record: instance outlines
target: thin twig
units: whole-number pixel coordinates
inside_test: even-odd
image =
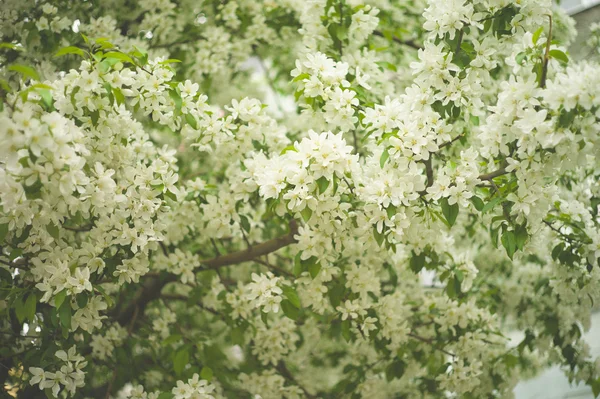
[[[396,43],[413,48],[414,49],[418,50],[422,48],[423,47],[416,43],[412,40],[403,40],[395,36],[392,36],[392,40]],[[373,32],[373,35],[386,38],[385,37],[385,35],[381,32],[377,30]]]
[[[551,15],[547,15],[549,18],[549,31],[548,36],[546,41],[546,45],[541,75],[540,82],[540,87],[545,89],[547,76],[549,59],[549,54],[552,37],[552,28],[553,24]]]

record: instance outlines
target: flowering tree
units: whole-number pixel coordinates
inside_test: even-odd
[[[599,164],[600,136],[600,66],[595,63],[570,61],[566,48],[574,36],[573,22],[546,0],[376,0],[220,1],[215,0],[69,1],[4,0],[0,12],[0,247],[0,377],[7,391],[21,397],[234,398],[508,398],[519,378],[549,364],[560,364],[571,381],[585,382],[600,394],[600,370],[581,337],[600,298]],[[504,334],[510,329],[525,332],[513,343]]]

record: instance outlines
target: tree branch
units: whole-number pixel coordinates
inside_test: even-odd
[[[422,48],[423,47],[416,43],[412,40],[403,40],[395,36],[392,36],[392,40],[396,43],[413,48],[414,49],[418,50]],[[380,31],[375,31],[374,30],[373,35],[386,38],[385,37],[385,35]]]
[[[282,376],[293,384],[299,387],[304,393],[307,398],[315,398],[315,396],[311,394],[301,385],[298,382],[293,376],[287,367],[284,361],[280,361],[277,366],[277,370],[281,376]]]
[[[548,36],[546,42],[545,54],[544,54],[542,70],[540,80],[540,88],[545,88],[546,84],[547,74],[548,70],[549,56],[550,48],[552,37],[552,24],[553,24],[551,15],[547,15],[549,18],[549,31]]]
[[[492,172],[478,176],[478,179],[491,181],[493,178],[509,173],[504,166],[501,168]]]
[[[197,271],[206,270],[216,270],[222,267],[241,263],[253,260],[258,257],[274,252],[286,246],[296,242],[295,236],[297,233],[297,223],[293,219],[290,223],[290,231],[284,235],[254,246],[244,250],[206,260],[201,262],[201,266],[196,269]],[[177,280],[177,276],[171,274],[161,279],[157,277],[148,278],[132,299],[128,302],[126,307],[118,311],[116,319],[122,325],[126,325],[131,319],[136,308],[142,315],[148,303],[160,297],[162,289],[169,283]]]

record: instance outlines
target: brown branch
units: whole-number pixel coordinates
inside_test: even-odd
[[[422,48],[423,47],[412,40],[403,40],[395,36],[392,36],[392,40],[396,43],[413,48],[414,49],[418,50]],[[373,35],[386,38],[385,37],[385,35],[380,31],[375,31],[374,30]]]
[[[546,42],[545,54],[544,54],[542,70],[540,80],[540,87],[545,89],[547,76],[549,59],[549,54],[552,37],[552,15],[547,15],[549,18],[549,31],[548,36]]]
[[[202,261],[201,266],[195,269],[199,271],[206,270],[217,270],[222,267],[239,264],[276,251],[286,246],[296,242],[295,236],[297,233],[297,223],[293,219],[290,223],[290,231],[284,235],[254,246],[244,250]],[[176,281],[177,276],[173,275],[169,275],[161,279],[158,277],[153,277],[145,280],[142,286],[136,293],[134,297],[127,303],[126,307],[118,311],[116,319],[121,325],[126,325],[133,316],[136,306],[142,314],[148,303],[160,297],[162,289],[169,283]]]
[[[311,394],[301,385],[298,382],[291,373],[287,367],[284,361],[280,361],[277,366],[276,368],[280,375],[284,377],[284,378],[300,388],[304,393],[307,398],[315,398],[315,396]]]
[[[452,357],[456,357],[456,355],[441,348],[440,348],[433,346],[434,342],[432,339],[428,339],[417,335],[413,333],[409,333],[408,336],[409,336],[424,343],[426,343],[430,345],[435,349],[443,353]]]
[[[478,177],[479,180],[486,180],[490,181],[494,178],[509,173],[504,166],[501,168],[495,171],[491,172],[487,174],[483,174],[479,176]]]
[[[203,269],[201,266],[200,270],[212,270],[227,266],[241,263],[246,261],[250,261],[261,256],[274,252],[297,241],[294,237],[297,233],[297,225],[295,221],[290,221],[290,232],[285,235],[265,242],[248,248],[245,250],[236,252],[223,256],[216,257],[205,261],[201,261],[201,264],[205,266]]]
[[[451,145],[452,144],[456,141],[460,139],[465,136],[462,133],[451,140],[447,142],[443,143],[439,146],[439,149],[441,149]]]
[[[295,276],[290,272],[278,266],[272,264],[266,261],[257,258],[252,260],[270,269],[279,273],[287,276],[291,277]]]
[[[78,226],[73,227],[69,226],[67,226],[63,224],[62,227],[67,230],[77,232],[86,232],[92,230],[92,229],[94,226],[94,224],[78,227]]]

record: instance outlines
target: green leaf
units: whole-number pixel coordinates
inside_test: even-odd
[[[24,49],[23,47],[19,46],[16,44],[4,42],[0,43],[0,49],[4,49],[4,48],[17,51],[23,51]]]
[[[413,251],[413,255],[410,260],[410,268],[413,272],[418,273],[423,269],[425,262],[425,253],[421,252],[419,255],[415,255]]]
[[[378,231],[376,226],[374,226],[373,229],[373,234],[376,241],[380,247],[385,239],[385,235],[383,231],[383,229],[381,233]]]
[[[515,232],[515,240],[517,249],[522,250],[524,249],[524,245],[528,238],[528,233],[525,224],[516,227]]]
[[[67,296],[67,292],[66,289],[64,289],[54,296],[55,307],[59,309],[64,302]]]
[[[350,321],[351,320],[347,319],[341,322],[341,331],[342,335],[347,342],[349,342],[350,341],[352,337],[352,333],[350,331]]]
[[[308,270],[310,274],[313,279],[317,276],[321,269],[321,264],[318,262],[314,263],[309,264],[308,269]]]
[[[282,309],[285,316],[293,320],[297,320],[299,315],[299,309],[292,304],[289,300],[285,299],[283,300],[282,300],[280,304]]]
[[[18,64],[14,64],[8,67],[9,70],[17,72],[25,77],[27,77],[37,81],[40,81],[40,77],[36,70],[33,68],[29,66]]]
[[[168,346],[172,344],[176,343],[180,341],[182,337],[178,334],[173,334],[161,342],[161,345],[164,347]]]
[[[112,52],[108,52],[104,54],[103,58],[111,58],[130,63],[135,65],[135,61],[128,55],[124,53],[114,51]]]
[[[189,360],[189,348],[185,347],[176,352],[176,353],[173,359],[173,368],[176,374],[179,375],[182,373],[186,365],[188,364]]]
[[[294,261],[294,265],[293,274],[297,277],[301,275],[304,270],[302,261],[301,260],[301,252],[298,252],[295,257]]]
[[[336,284],[332,286],[334,287],[329,287],[328,290],[328,295],[331,303],[334,308],[335,308],[340,305],[342,299],[344,294],[345,288],[343,284]]]
[[[206,367],[203,367],[200,373],[201,380],[202,379],[206,380],[209,382],[212,380],[213,376],[213,371],[210,367],[204,366]]]
[[[321,176],[316,182],[318,187],[319,193],[320,194],[322,194],[328,187],[330,183],[328,179],[323,176]]]
[[[507,230],[502,234],[501,239],[502,244],[506,250],[507,254],[512,261],[513,257],[513,256],[516,250],[516,242],[515,233],[512,231]]]
[[[241,326],[237,326],[231,330],[231,335],[232,343],[235,344],[242,346],[244,343],[244,331],[245,331]]]
[[[8,224],[0,224],[0,243],[3,243],[8,233]]]
[[[61,325],[68,331],[71,327],[71,320],[72,316],[71,311],[71,306],[70,301],[65,301],[58,310],[59,317],[61,322]]]
[[[169,392],[163,392],[156,398],[159,399],[172,399],[174,398],[174,394]]]
[[[180,63],[183,61],[176,59],[169,59],[162,61],[157,64],[164,65],[162,64],[176,63]]]
[[[534,33],[532,37],[532,42],[535,46],[536,45],[538,41],[540,36],[544,29],[543,25],[542,27],[538,28]]]
[[[33,322],[36,310],[37,302],[37,298],[35,294],[31,293],[28,297],[24,305],[24,311],[26,316],[29,321]]]
[[[288,152],[288,151],[292,151],[297,152],[297,150],[294,145],[290,145],[286,147],[280,152],[280,155],[282,155]]]
[[[552,49],[554,50],[550,50],[549,53],[550,57],[551,57],[560,61],[564,63],[568,63],[569,59],[567,55],[563,52],[562,51],[557,49]]]
[[[185,114],[185,119],[188,124],[194,129],[197,129],[197,123],[196,119],[193,115],[189,114]]]
[[[78,55],[82,57],[85,57],[85,51],[75,46],[69,46],[67,47],[62,48],[57,52],[55,53],[54,57],[58,57],[70,54],[74,54]]]
[[[481,211],[483,210],[485,204],[484,203],[479,197],[475,196],[474,196],[470,198],[470,200],[473,204],[476,209],[476,210]]]
[[[245,215],[240,215],[240,223],[242,228],[248,233],[250,232],[251,227],[250,223],[248,219]]]
[[[281,287],[281,288],[285,297],[289,300],[292,305],[299,309],[301,306],[300,300],[296,290],[293,287],[288,285],[285,285]]]
[[[446,292],[449,298],[452,299],[456,298],[460,293],[461,291],[461,283],[455,275],[452,279],[448,280],[448,282],[446,288]]]
[[[386,367],[385,372],[387,382],[394,380],[392,379],[397,379],[401,378],[404,374],[406,367],[405,362],[399,359],[396,359]]]
[[[382,153],[380,159],[380,167],[383,168],[385,164],[389,157],[389,153],[387,147]]]
[[[312,215],[313,211],[307,206],[305,206],[305,208],[301,211],[301,215],[304,221],[307,222],[309,221]]]
[[[501,203],[501,202],[505,199],[501,197],[497,197],[495,198],[486,204],[484,206],[482,210],[480,211],[483,213],[485,213],[493,209],[497,204]]]
[[[303,73],[295,77],[292,81],[292,82],[296,82],[301,81],[305,79],[310,79],[310,75],[307,73]]]
[[[113,94],[117,103],[117,105],[120,105],[124,103],[125,102],[125,98],[122,92],[119,88],[112,88]]]
[[[23,301],[23,298],[20,297],[15,300],[13,304],[16,316],[20,324],[21,323],[22,324],[25,320],[27,316],[26,310],[25,309],[25,305]]]
[[[40,96],[42,100],[42,101],[47,108],[51,107],[53,103],[53,98],[51,93],[50,90],[41,88],[36,88],[35,90]]]
[[[454,225],[455,222],[459,212],[459,207],[457,203],[456,203],[452,205],[449,204],[447,198],[443,198],[441,201],[442,212],[447,221],[450,225],[450,226]]]
[[[60,239],[59,238],[59,228],[55,225],[52,223],[51,223],[47,225],[46,228],[49,234],[56,240]]]
[[[375,63],[383,69],[391,70],[395,72],[397,72],[397,66],[387,61],[379,61]]]
[[[268,326],[268,317],[267,313],[261,311],[260,313],[261,317],[261,321],[262,320],[264,324]]]

